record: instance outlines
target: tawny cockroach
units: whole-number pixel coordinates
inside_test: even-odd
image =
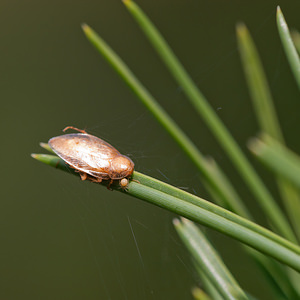
[[[51,138],[48,143],[52,150],[71,167],[78,171],[82,180],[90,180],[94,182],[100,182],[103,180],[109,180],[108,189],[114,180],[119,180],[120,185],[124,190],[128,184],[128,178],[132,175],[134,168],[134,164],[130,158],[122,154],[112,146],[103,140],[99,138],[89,134],[83,130],[78,129],[72,126],[68,126],[63,130],[72,129],[80,132],[81,133],[67,134],[60,136]]]

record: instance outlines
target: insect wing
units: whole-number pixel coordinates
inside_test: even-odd
[[[50,139],[48,143],[55,153],[64,160],[75,169],[82,171],[96,177],[99,177],[104,179],[109,178],[108,174],[110,166],[111,159],[120,154],[115,148],[101,139],[91,135],[87,134],[68,134],[60,136]]]

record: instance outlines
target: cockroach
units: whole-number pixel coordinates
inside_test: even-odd
[[[130,158],[122,154],[110,144],[95,136],[88,134],[85,130],[81,130],[71,126],[67,126],[63,131],[70,129],[72,129],[80,133],[67,134],[51,138],[48,142],[53,151],[71,167],[78,171],[82,181],[87,179],[93,182],[99,183],[103,180],[110,180],[107,187],[109,189],[111,185],[115,180],[119,180],[119,183],[122,189],[126,189],[129,182],[128,178],[131,176],[134,170],[134,164]]]

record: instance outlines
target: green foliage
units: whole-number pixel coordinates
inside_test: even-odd
[[[277,8],[277,22],[279,34],[280,37],[288,60],[295,79],[297,84],[300,90],[300,59],[290,33],[289,29],[282,12],[279,6]]]
[[[225,151],[249,188],[271,224],[274,232],[257,225],[232,184],[214,160],[203,156],[194,144],[120,58],[95,31],[85,24],[82,27],[87,38],[111,65],[141,101],[185,152],[199,170],[205,185],[218,205],[209,202],[158,180],[135,171],[127,189],[122,191],[116,184],[111,188],[164,208],[186,218],[225,234],[241,242],[244,250],[260,267],[269,287],[273,291],[274,299],[300,299],[300,293],[298,285],[300,268],[300,247],[298,246],[300,234],[300,203],[299,198],[300,158],[286,148],[267,81],[257,50],[245,25],[241,24],[237,26],[238,43],[246,78],[260,128],[262,132],[259,139],[252,139],[249,145],[251,151],[274,172],[276,179],[288,217],[281,210],[229,132],[225,127],[159,32],[144,13],[133,1],[123,0],[124,4],[143,31],[145,35],[174,78],[182,88],[189,100]],[[194,299],[254,299],[244,292],[207,239],[196,225],[186,219],[174,220],[175,228],[194,259],[196,269],[205,287],[205,292],[199,289],[193,289]],[[277,8],[278,28],[282,43],[296,81],[300,87],[300,68],[299,58],[281,10]],[[33,154],[34,158],[53,167],[78,175],[59,158],[53,155]],[[293,38],[299,41],[299,34],[293,33]],[[42,143],[41,146],[51,151],[48,145]],[[283,264],[278,264],[273,258]]]

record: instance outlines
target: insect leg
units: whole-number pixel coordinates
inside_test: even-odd
[[[89,180],[92,182],[97,183],[101,183],[102,182],[102,178],[98,178],[89,176]]]
[[[73,126],[68,126],[64,128],[63,131],[64,132],[68,130],[68,129],[72,129],[79,132],[86,134],[88,133],[84,130],[79,129]]]
[[[140,182],[139,181],[135,179],[132,179],[130,180],[140,184]]]
[[[81,178],[82,181],[86,180],[88,178],[87,174],[83,172],[79,172],[79,174]]]
[[[111,190],[110,187],[113,182],[113,180],[112,178],[107,186],[107,189]]]

